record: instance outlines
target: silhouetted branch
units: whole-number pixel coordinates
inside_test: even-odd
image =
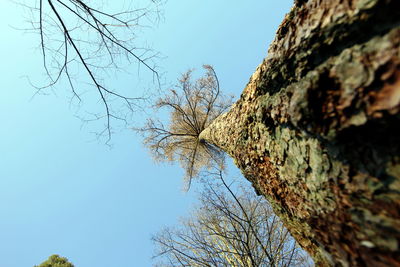
[[[134,42],[136,36],[135,31],[144,24],[153,22],[153,18],[157,19],[160,14],[158,8],[162,1],[149,1],[148,5],[144,7],[112,13],[96,7],[91,1],[71,0],[40,0],[33,6],[21,5],[30,9],[34,17],[39,19],[31,21],[31,30],[38,33],[40,37],[40,50],[42,54],[42,64],[49,82],[44,86],[35,86],[38,93],[47,88],[52,87],[59,83],[62,77],[66,77],[73,95],[79,102],[83,101],[82,90],[76,86],[75,80],[70,71],[72,67],[76,73],[81,66],[90,84],[96,88],[97,95],[104,108],[104,115],[94,117],[105,119],[105,131],[108,142],[112,134],[111,120],[125,120],[128,113],[135,112],[137,105],[137,101],[144,101],[143,97],[130,96],[134,93],[108,87],[100,77],[99,72],[106,73],[110,70],[122,70],[121,60],[123,55],[129,63],[133,60],[146,68],[156,81],[158,89],[160,85],[160,78],[153,61],[158,55],[148,48],[137,47]],[[124,112],[119,106],[125,106]]]

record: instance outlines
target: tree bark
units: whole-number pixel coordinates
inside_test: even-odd
[[[399,240],[400,236],[400,0],[310,0],[297,1],[278,29],[276,37],[269,50],[268,56],[256,70],[238,101],[234,104],[229,112],[220,116],[200,135],[200,139],[218,146],[229,154],[258,193],[264,195],[270,202],[287,227],[303,248],[310,252],[317,266],[400,266]]]

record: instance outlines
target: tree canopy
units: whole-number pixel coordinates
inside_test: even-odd
[[[217,117],[226,111],[232,105],[232,100],[221,92],[217,75],[213,67],[209,65],[203,65],[206,73],[196,81],[192,81],[192,69],[183,74],[176,87],[171,89],[169,93],[159,99],[155,105],[157,111],[164,108],[169,112],[169,123],[167,124],[156,118],[152,117],[148,119],[145,127],[135,129],[142,133],[145,137],[144,143],[149,149],[156,160],[167,161],[178,161],[185,171],[187,184],[188,188],[192,179],[197,176],[202,168],[210,168],[216,164],[222,168],[224,160],[224,153],[216,147],[201,141],[199,138],[200,133]]]
[[[311,261],[305,252],[301,250],[264,198],[256,195],[254,191],[242,185],[235,189],[226,183],[221,170],[208,174],[216,182],[208,183],[200,195],[200,203],[189,218],[182,219],[179,226],[166,228],[153,237],[153,241],[157,249],[155,259],[159,261],[160,266],[284,266],[310,266]]]
[[[68,259],[64,257],[62,257],[56,254],[55,254],[53,255],[52,255],[45,261],[39,265],[35,265],[34,267],[74,267],[74,265],[68,261]]]

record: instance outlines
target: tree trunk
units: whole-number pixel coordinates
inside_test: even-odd
[[[281,24],[267,57],[254,73],[240,98],[227,113],[218,118],[201,134],[200,138],[223,149],[232,157],[247,179],[252,182],[256,191],[267,198],[292,234],[313,257],[317,266],[400,266],[400,103],[400,0],[310,0],[297,2]]]

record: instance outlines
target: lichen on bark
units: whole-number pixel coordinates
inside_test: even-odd
[[[387,0],[327,1],[309,0],[296,3],[281,25],[265,59],[252,76],[239,101],[233,105],[229,112],[222,115],[200,134],[200,138],[225,150],[258,192],[266,197],[299,243],[312,255],[318,266],[399,266],[400,214],[400,67],[400,2]]]

